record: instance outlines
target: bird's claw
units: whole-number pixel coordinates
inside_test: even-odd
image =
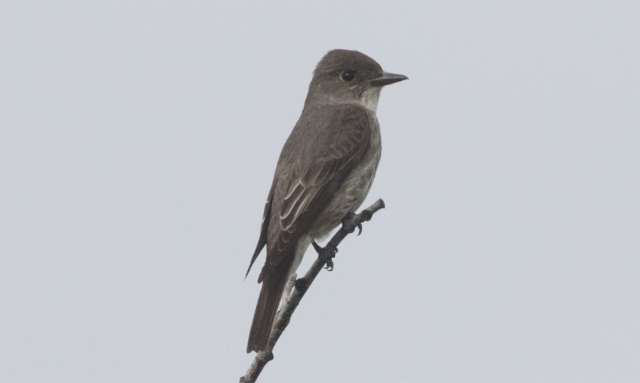
[[[348,212],[342,220],[342,230],[343,230],[348,233],[352,233],[354,232],[356,227],[360,230],[358,234],[359,236],[362,230],[361,224],[355,224],[355,222],[353,222],[355,214],[352,212]]]
[[[338,251],[336,247],[328,243],[324,248],[319,246],[315,241],[312,241],[312,245],[318,254],[318,256],[325,264],[324,268],[328,270],[328,271],[332,271],[334,266],[332,259]]]
[[[370,221],[373,215],[369,210],[364,210],[358,214],[361,216],[361,221],[366,222],[366,221]]]
[[[357,224],[358,232],[358,237],[362,232],[362,224],[361,222],[365,222],[371,220],[372,216],[372,214],[370,211],[366,210],[363,211],[359,213],[360,218],[360,223]]]

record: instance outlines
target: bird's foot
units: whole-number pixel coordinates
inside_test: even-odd
[[[358,234],[359,236],[362,230],[362,226],[359,222],[358,224],[355,218],[356,216],[357,215],[352,212],[348,212],[342,220],[342,230],[343,230],[349,234],[354,232],[356,227],[360,230]]]
[[[325,269],[332,271],[334,266],[332,259],[338,251],[336,247],[328,243],[325,247],[321,247],[314,241],[312,241],[312,245],[318,254],[319,258],[326,263]]]
[[[362,222],[370,221],[373,215],[369,210],[363,210],[363,211],[359,213],[360,217]]]
[[[358,237],[362,232],[362,222],[369,221],[372,217],[372,213],[367,210],[365,210],[357,215],[352,212],[347,213],[347,214],[342,220],[342,225],[343,223],[342,229],[349,234],[354,232],[356,227],[358,230]]]

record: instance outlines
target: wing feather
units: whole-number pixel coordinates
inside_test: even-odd
[[[369,148],[371,116],[365,109],[351,105],[341,106],[334,105],[330,111],[322,111],[331,115],[322,131],[316,133],[317,137],[305,137],[307,127],[297,125],[283,151],[287,150],[287,145],[291,145],[289,156],[281,156],[274,181],[277,185],[274,192],[272,211],[270,216],[267,245],[267,259],[259,280],[268,275],[284,260],[291,256],[292,248],[300,237],[306,233],[316,217],[322,212],[352,169],[364,156]],[[298,142],[294,144],[289,143],[296,134]]]

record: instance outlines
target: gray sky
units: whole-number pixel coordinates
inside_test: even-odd
[[[378,109],[383,138],[383,158],[366,205],[381,197],[388,203],[359,237],[349,236],[340,248],[333,273],[323,271],[295,314],[260,382],[640,382],[640,9],[637,2],[402,2],[282,2],[265,5],[237,2],[2,2],[0,6],[0,116],[0,382],[237,382],[253,358],[244,351],[259,287],[256,270],[243,280],[257,238],[263,206],[280,149],[300,113],[313,68],[326,51],[336,48],[356,49],[373,57],[388,71],[409,75],[410,80],[384,89]]]

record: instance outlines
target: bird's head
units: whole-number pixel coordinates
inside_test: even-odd
[[[380,92],[383,86],[409,79],[403,75],[384,72],[377,62],[365,54],[355,51],[337,49],[328,52],[318,64],[313,74],[313,78],[310,85],[306,103],[327,103],[331,104],[350,103],[358,103],[374,111],[376,110]]]

